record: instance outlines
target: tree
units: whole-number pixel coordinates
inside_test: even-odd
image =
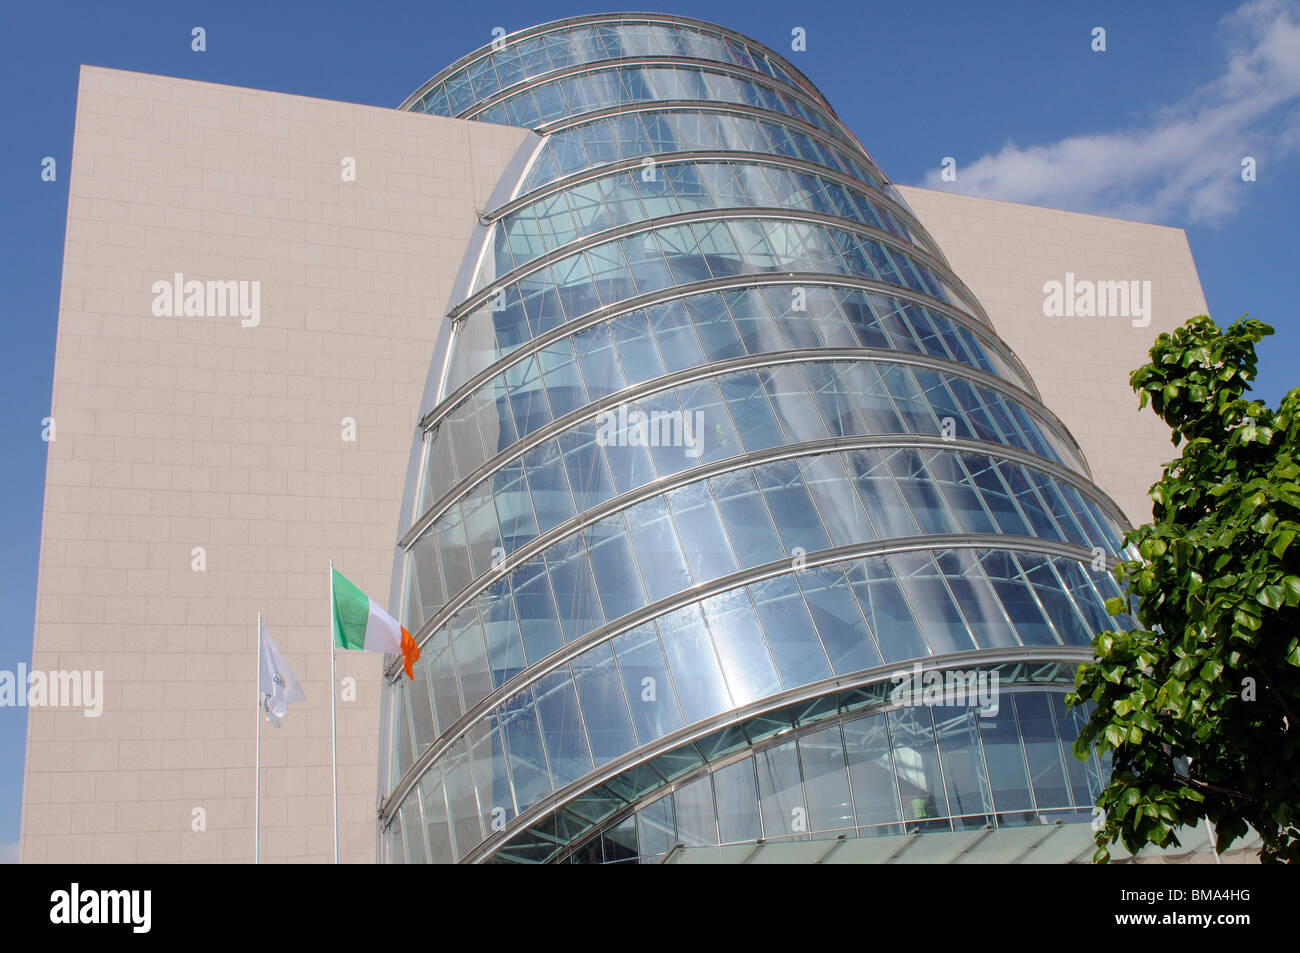
[[[1300,464],[1296,460],[1300,430],[1300,387],[1286,394],[1275,411],[1245,397],[1256,371],[1255,344],[1274,329],[1246,316],[1222,331],[1204,314],[1157,338],[1148,363],[1131,373],[1131,386],[1171,428],[1171,441],[1183,449],[1150,490],[1154,520],[1125,534],[1140,557],[1118,563],[1115,573],[1129,600],[1111,599],[1106,608],[1113,614],[1129,611],[1137,623],[1132,631],[1099,633],[1092,643],[1095,660],[1080,667],[1070,705],[1091,699],[1096,705],[1073,749],[1082,758],[1094,742],[1099,752],[1111,751],[1112,777],[1096,803],[1103,814],[1096,836],[1096,862],[1109,861],[1109,845],[1119,840],[1132,852],[1147,844],[1177,847],[1176,827],[1211,821],[1219,853],[1252,828],[1262,837],[1261,861],[1287,863],[1300,857],[1300,607]]]

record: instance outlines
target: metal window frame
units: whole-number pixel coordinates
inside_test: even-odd
[[[861,362],[919,367],[953,376],[984,387],[1031,410],[1039,423],[1061,438],[1069,435],[1062,422],[1047,408],[1027,393],[994,376],[960,363],[919,354],[864,348],[816,348],[765,352],[699,365],[629,386],[593,401],[557,418],[486,460],[432,502],[398,539],[398,547],[407,551],[416,537],[454,504],[465,498],[481,483],[542,444],[612,408],[687,384],[718,378],[733,372],[807,363]],[[1072,463],[1078,464],[1077,472],[1090,482],[1093,474],[1079,449]],[[1017,449],[1014,445],[978,440],[982,444]],[[1068,449],[1073,443],[1061,440]],[[1034,453],[1036,458],[1055,463]]]
[[[670,612],[741,586],[794,572],[788,557],[732,573],[661,599],[616,620],[609,621],[569,643],[507,681],[462,713],[415,761],[384,803],[398,804],[422,774],[474,724],[512,696],[591,647]],[[880,540],[826,549],[805,555],[804,569],[866,557],[896,553],[961,548],[1035,552],[1080,561],[1091,561],[1092,553],[1082,547],[1034,538],[987,534],[956,534],[941,536],[921,536]],[[1090,656],[1085,648],[1058,646],[1021,646],[1028,654],[1061,649]],[[980,649],[955,654],[964,658],[973,655],[994,657],[1007,649]],[[880,667],[897,669],[897,663]]]
[[[722,729],[762,714],[840,691],[869,685],[889,679],[897,665],[876,668],[842,678],[826,680],[780,696],[772,696],[752,705],[726,712],[667,736],[613,761],[580,782],[555,792],[504,828],[459,859],[458,863],[479,863],[488,859],[517,835],[539,820],[560,809],[584,793],[607,782],[623,772]],[[988,667],[1009,662],[1040,661],[1057,664],[1084,663],[1092,657],[1086,651],[1077,649],[1067,652],[997,651],[966,652],[920,660],[923,672],[940,671],[967,666]],[[1025,685],[1024,691],[1044,690],[1043,683]],[[901,706],[894,705],[872,710],[882,714]],[[693,775],[689,774],[672,782],[680,785]],[[890,750],[895,750],[891,731]],[[691,774],[706,770],[706,764]],[[838,713],[821,720],[839,717]]]

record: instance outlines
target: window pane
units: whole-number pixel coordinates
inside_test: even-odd
[[[641,608],[647,603],[639,572],[628,541],[622,515],[615,514],[591,525],[583,531],[596,581],[596,590],[603,606],[606,619],[613,620]]]
[[[462,739],[449,750],[443,759],[446,790],[450,812],[451,828],[454,840],[456,857],[463,857],[483,839],[474,791],[466,741]]]
[[[714,807],[711,776],[707,774],[679,789],[674,794],[679,839],[686,847],[717,845],[718,841],[717,825]]]
[[[847,478],[840,455],[822,455],[801,460],[800,465],[808,489],[827,529],[833,546],[843,546],[876,539],[874,531],[852,483]]]
[[[1031,811],[1033,807],[1029,786],[1025,760],[1015,716],[1015,709],[1008,694],[1001,699],[997,712],[985,714],[977,719],[995,804],[999,813]],[[1017,818],[1013,820],[1023,823],[1028,818]]]
[[[994,811],[978,737],[977,721],[980,717],[975,707],[934,706],[932,712],[938,738],[950,809],[954,815],[980,815],[975,826],[982,826],[987,820],[982,816]]]
[[[556,417],[567,414],[588,402],[588,397],[580,375],[570,342],[566,340],[558,342],[539,353],[537,357],[545,383],[546,394],[552,410]]]
[[[735,571],[737,566],[724,532],[707,483],[702,481],[670,492],[666,496],[687,561],[697,583],[717,578]]]
[[[800,572],[796,576],[836,674],[844,674],[880,665],[880,657],[842,569],[838,564],[808,569]]]
[[[739,455],[742,449],[717,383],[711,380],[680,385],[676,390],[684,416],[683,436],[688,466],[696,466]]]
[[[530,663],[534,663],[560,648],[563,643],[558,617],[549,579],[542,556],[537,556],[524,563],[511,574],[511,586],[523,640],[525,654]]]
[[[875,527],[877,536],[883,539],[911,537],[918,535],[918,527],[880,451],[858,451],[846,455],[846,464],[862,502]]]
[[[942,494],[924,466],[923,457],[919,451],[905,448],[897,450],[886,450],[882,452],[912,513],[924,534],[931,535],[954,533],[958,531],[957,523],[949,510]]]
[[[856,561],[846,566],[848,577],[860,607],[878,641],[880,650],[888,663],[925,657],[931,652],[921,633],[885,557],[872,557]]]
[[[538,716],[554,783],[557,788],[576,781],[593,768],[584,732],[576,694],[567,665],[560,668],[542,677],[532,688],[536,700]]]
[[[495,552],[499,552],[502,542],[497,521],[496,511],[491,495],[491,481],[478,485],[472,494],[464,499],[461,504],[462,520],[474,574],[479,576],[491,567]]]
[[[754,762],[752,758],[747,758],[719,770],[713,774],[716,791],[720,837],[722,844],[757,840],[762,835],[754,773]]]
[[[589,397],[593,401],[623,389],[627,384],[617,359],[606,325],[599,325],[572,336],[572,341]]]
[[[721,390],[738,432],[740,440],[746,450],[751,452],[782,445],[785,440],[756,372],[746,371],[725,375],[720,380]]]
[[[792,576],[784,575],[746,587],[755,606],[785,688],[792,688],[829,677],[832,673],[826,654],[810,616],[801,591]]]
[[[587,420],[559,434],[557,438],[563,454],[565,469],[575,496],[576,507],[579,512],[585,511],[612,497],[614,493],[613,483],[605,463],[605,457],[597,443],[598,429],[596,420]]]
[[[1066,785],[1061,748],[1045,694],[1035,692],[1018,694],[1013,696],[1023,738],[1038,810],[1071,807],[1072,801]]]
[[[785,743],[755,754],[762,818],[767,840],[790,839],[789,835],[807,830],[807,818],[800,773],[796,743],[793,739]]]
[[[1043,504],[1030,485],[1023,469],[1019,466],[1005,461],[998,463],[998,468],[1005,482],[1010,489],[1023,514],[1027,517],[1033,528],[1034,534],[1042,538],[1061,540],[1065,538],[1047,513]]]
[[[1089,811],[1093,808],[1101,790],[1100,779],[1095,770],[1095,759],[1090,756],[1087,762],[1081,762],[1072,752],[1073,739],[1078,737],[1085,721],[1085,711],[1080,708],[1066,709],[1063,693],[1056,692],[1046,693],[1051,705],[1062,744],[1064,758],[1075,805]]]
[[[561,541],[545,551],[545,559],[549,573],[566,642],[570,642],[602,624],[604,620],[581,534]]]
[[[609,466],[618,493],[625,493],[639,486],[643,486],[656,478],[654,467],[651,461],[649,449],[639,443],[635,445],[629,443],[625,440],[620,439],[615,442],[606,441],[602,448]],[[599,427],[603,419],[616,419],[617,409],[612,409],[608,412],[616,418],[603,418],[603,413],[596,418]]]
[[[803,379],[795,366],[784,365],[758,371],[772,405],[790,443],[825,439],[828,435],[820,413],[808,392]]]
[[[947,589],[930,554],[924,552],[894,553],[888,558],[928,641],[936,655],[969,650],[976,647],[957,607]]]
[[[845,362],[837,365],[857,404],[868,432],[874,434],[899,434],[907,432],[884,383],[880,378],[875,366],[864,362]]]
[[[641,809],[636,815],[638,844],[642,858],[656,858],[668,852],[677,842],[675,819],[673,807],[674,798],[670,795],[659,800]]]
[[[981,494],[982,499],[992,513],[1003,533],[1011,535],[1029,536],[1033,535],[997,474],[997,470],[991,458],[969,454],[962,454],[963,460]]]
[[[648,623],[614,638],[611,644],[617,660],[633,721],[640,744],[646,744],[683,726],[673,691],[673,684],[667,670],[660,644],[653,624]]]
[[[478,796],[479,809],[483,827],[490,832],[496,819],[501,818],[508,821],[516,816],[513,793],[511,788],[503,742],[494,712],[472,728],[468,735],[470,743],[471,765]]]
[[[687,723],[698,721],[725,710],[732,704],[698,605],[691,605],[660,618],[657,623]]]
[[[710,361],[719,361],[745,354],[746,350],[720,296],[715,294],[694,297],[684,302],[699,337],[705,353]]]
[[[854,823],[854,810],[849,787],[846,761],[839,724],[800,737],[798,744],[808,798],[810,829],[816,831],[838,830],[852,827]]]
[[[651,601],[656,601],[690,586],[691,580],[673,529],[667,506],[662,497],[654,497],[631,508],[626,513],[631,543],[640,565],[643,579]]]
[[[758,466],[753,471],[787,552],[792,553],[799,547],[803,553],[812,553],[829,547],[830,543],[807,490],[797,463],[787,460]]]
[[[800,369],[826,426],[833,437],[863,434],[868,432],[854,401],[849,393],[834,364],[819,362],[801,365]]]
[[[718,503],[724,525],[743,568],[749,568],[784,557],[786,553],[775,531],[765,503],[750,471],[741,470],[713,478],[709,482]]]
[[[957,455],[949,452],[931,451],[923,454],[929,471],[955,515],[964,532],[974,533],[997,534],[999,530],[984,506],[966,470],[958,461]]]
[[[985,576],[973,551],[968,549],[956,549],[934,554],[936,559],[978,645],[982,648],[997,646],[1007,647],[1017,645],[1015,635],[1001,609],[1000,601]]]
[[[668,373],[703,364],[706,360],[683,303],[676,301],[648,309],[648,318],[665,363]]]
[[[628,382],[638,383],[664,375],[664,368],[645,316],[643,312],[634,312],[611,321],[610,327]]]
[[[576,688],[591,744],[595,765],[599,766],[616,757],[633,749],[636,744],[618,670],[609,643],[602,643],[572,660]]]
[[[509,592],[508,580],[501,580],[488,591],[479,595],[477,599],[481,623],[484,627],[488,660],[491,670],[494,689],[506,681],[523,670],[525,662],[513,605]]]
[[[901,820],[902,816],[885,716],[872,716],[844,722],[843,729],[858,825],[865,827],[880,824],[891,824]],[[887,828],[881,833],[898,833],[898,828]]]
[[[469,708],[492,692],[492,682],[487,663],[483,633],[479,625],[477,609],[471,601],[467,606],[455,613],[448,622],[448,627],[459,680],[463,708]]]
[[[1016,556],[1034,588],[1040,602],[1053,622],[1058,635],[1065,645],[1087,645],[1092,639],[1093,633],[1080,615],[1052,569],[1050,559],[1039,554],[1021,553]]]
[[[574,514],[572,499],[558,446],[555,441],[548,441],[525,454],[522,460],[540,532],[547,532]]]
[[[739,588],[703,600],[701,604],[735,705],[742,705],[779,691],[781,685],[745,589]]]
[[[503,466],[491,479],[492,497],[504,547],[507,553],[514,552],[538,535],[537,526],[532,507],[531,498],[525,482],[523,464],[517,460]]]
[[[1059,644],[1051,627],[1042,612],[1019,566],[1010,553],[995,550],[982,553],[979,560],[996,591],[1021,643],[1025,645],[1054,645]]]
[[[430,685],[434,712],[439,732],[444,731],[461,715],[460,699],[457,684],[454,659],[451,653],[449,631],[445,627],[440,629],[423,646],[421,656]]]
[[[893,740],[893,751],[903,811],[909,829],[932,830],[946,830],[950,828],[949,822],[928,820],[945,817],[949,812],[929,708],[914,706],[889,711],[886,715]]]

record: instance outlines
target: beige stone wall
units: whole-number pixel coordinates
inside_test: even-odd
[[[1178,455],[1165,426],[1149,408],[1141,411],[1127,381],[1131,370],[1148,360],[1147,351],[1158,334],[1208,310],[1184,232],[1179,229],[913,188],[899,189],[944,252],[953,268],[979,298],[1000,335],[1027,366],[1047,404],[1068,426],[1089,460],[1096,481],[1136,523],[1149,521],[1152,510],[1146,491],[1159,477],[1162,463]],[[1044,282],[1065,281],[1067,271],[1089,281],[1150,280],[1153,306],[1149,326],[1137,327],[1124,317],[1044,317]]]
[[[434,342],[479,209],[525,138],[524,130],[103,69],[84,68],[79,90],[52,403],[57,439],[49,444],[33,668],[104,670],[105,712],[96,720],[76,710],[30,709],[20,857],[23,862],[250,861],[253,845],[255,624],[259,610],[304,687],[308,701],[292,707],[281,730],[263,727],[262,855],[264,860],[324,862],[332,858],[329,680],[328,560],[379,601],[387,601],[409,450]],[[357,701],[339,704],[340,850],[343,861],[374,861],[380,657],[340,652],[337,677],[357,679]],[[260,281],[260,325],[245,328],[238,317],[154,317],[152,284],[177,272],[189,279]],[[356,159],[356,182],[341,181],[345,156]],[[191,570],[194,547],[206,549],[206,572]],[[343,441],[344,417],[356,419],[356,442]],[[196,808],[206,811],[206,831],[191,830]]]

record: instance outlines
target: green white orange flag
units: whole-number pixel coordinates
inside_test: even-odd
[[[372,599],[336,570],[332,570],[334,646],[338,648],[396,654],[403,656],[405,673],[413,680],[413,665],[420,656],[420,650],[410,633]]]

